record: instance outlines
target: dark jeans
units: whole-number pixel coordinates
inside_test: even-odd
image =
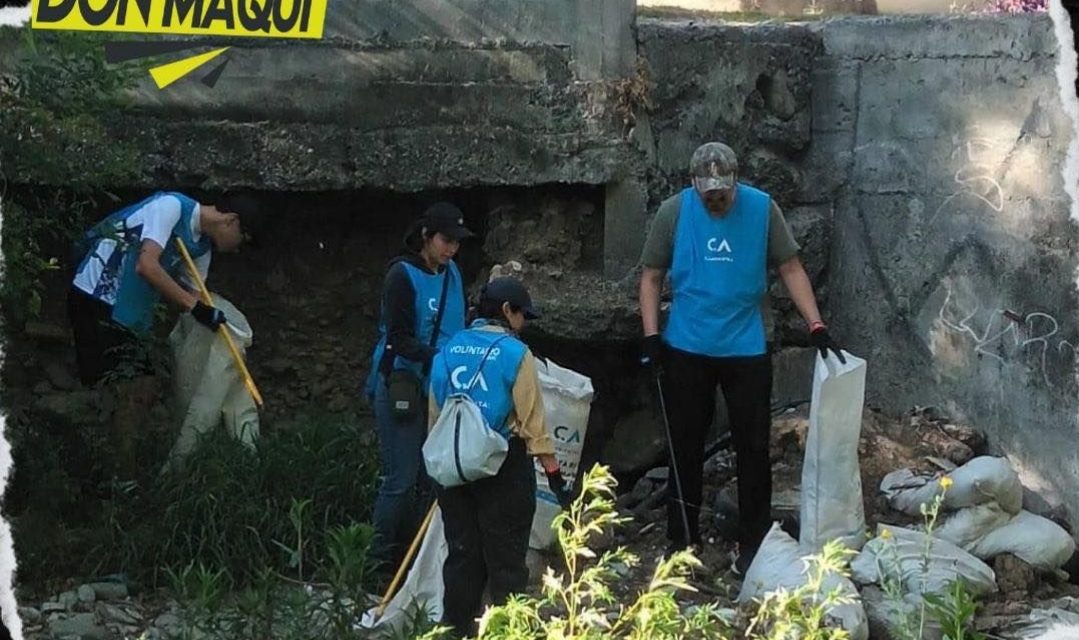
[[[83,385],[89,387],[94,385],[123,362],[127,362],[133,373],[141,374],[150,372],[149,363],[137,357],[140,352],[137,336],[112,320],[112,307],[88,295],[72,285],[68,290],[67,310],[73,333],[79,377]]]
[[[729,413],[732,439],[735,451],[740,521],[739,541],[744,549],[756,549],[769,527],[772,484],[769,445],[771,418],[772,365],[770,356],[715,358],[688,353],[668,347],[663,380],[664,398],[669,415],[672,442],[678,468],[690,528],[688,540],[684,530],[674,482],[668,484],[668,538],[677,545],[700,543],[699,513],[702,502],[705,440],[714,416],[717,385],[722,389]]]
[[[480,616],[484,589],[488,587],[493,604],[503,604],[511,594],[523,592],[527,586],[528,576],[526,557],[536,502],[535,472],[523,440],[515,437],[510,440],[509,453],[497,475],[458,487],[439,490],[439,501],[448,549],[448,556],[443,566],[444,594],[443,624],[452,626],[457,637],[474,636],[476,632],[475,619]]]
[[[374,403],[374,411],[380,448],[381,482],[375,502],[373,516],[376,538],[372,555],[376,562],[383,563],[383,569],[394,572],[417,531],[433,498],[431,486],[422,457],[422,446],[427,434],[426,397],[422,404],[423,409],[410,419],[397,418],[393,413],[384,377],[380,375],[376,383]]]

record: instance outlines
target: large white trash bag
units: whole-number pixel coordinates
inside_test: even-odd
[[[839,362],[837,357],[830,353],[827,359],[816,356],[806,449],[802,475],[800,541],[802,549],[808,553],[818,552],[831,540],[840,539],[845,546],[855,550],[860,549],[865,540],[865,521],[858,451],[865,391],[866,362],[844,351],[845,364]]]
[[[921,532],[890,525],[879,524],[877,528],[878,536],[868,542],[860,553],[851,563],[852,576],[857,583],[882,585],[886,579],[900,581],[905,592],[920,595],[927,593],[943,594],[947,591],[949,583],[963,577],[970,592],[976,596],[997,590],[994,571],[980,560],[969,553],[944,540],[934,538],[926,559],[926,535]]]
[[[594,393],[590,378],[551,362],[537,359],[537,368],[548,431],[554,443],[561,472],[568,486],[577,480],[578,469],[586,435],[592,400]],[[535,461],[537,491],[536,508],[531,531],[529,546],[534,549],[546,549],[555,541],[555,535],[551,527],[553,520],[560,510],[558,502],[550,488],[543,467]]]
[[[807,564],[803,559],[807,554],[800,549],[798,542],[780,528],[777,522],[772,527],[763,540],[745,576],[737,602],[746,603],[782,588],[789,591],[799,588],[808,581]],[[851,640],[866,640],[868,636],[868,622],[859,594],[854,584],[844,576],[831,573],[825,576],[822,587],[822,593],[828,593],[838,587],[842,595],[852,599],[852,603],[837,605],[825,613],[830,625],[846,629],[850,635]]]
[[[448,546],[445,539],[443,522],[440,509],[436,505],[434,514],[408,574],[397,591],[388,603],[381,616],[376,619],[377,606],[366,611],[358,626],[367,629],[379,628],[393,631],[388,637],[398,637],[423,614],[428,620],[438,622],[442,619],[444,588],[442,569],[448,554]]]
[[[169,336],[169,343],[174,357],[174,390],[177,407],[182,418],[180,433],[171,451],[165,468],[178,465],[194,450],[200,437],[223,423],[230,435],[253,451],[259,436],[259,418],[257,406],[246,387],[242,373],[237,367],[228,346],[218,332],[210,331],[188,314],[183,314]],[[253,342],[253,332],[244,315],[226,299],[216,294],[212,294],[213,306],[225,314],[234,343],[241,356]]]

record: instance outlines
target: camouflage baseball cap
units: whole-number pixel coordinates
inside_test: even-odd
[[[694,186],[699,192],[703,193],[714,190],[729,189],[734,187],[738,166],[737,154],[728,146],[719,142],[710,142],[702,145],[695,150],[690,161],[690,173],[692,177]]]

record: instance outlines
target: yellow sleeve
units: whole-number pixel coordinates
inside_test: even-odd
[[[530,351],[526,351],[520,364],[512,392],[514,404],[514,408],[511,414],[511,424],[516,434],[525,440],[528,452],[533,455],[555,454],[554,444],[548,433],[539,382],[534,357]]]

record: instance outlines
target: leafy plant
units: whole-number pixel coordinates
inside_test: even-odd
[[[830,575],[848,576],[847,565],[852,552],[839,541],[831,541],[825,545],[820,554],[810,556],[804,560],[808,579],[802,586],[792,590],[782,588],[767,594],[760,602],[758,610],[746,631],[746,637],[755,640],[845,640],[850,637],[846,629],[828,626],[826,616],[828,611],[837,606],[853,603],[853,598],[843,593],[840,585],[826,591],[825,584]]]
[[[87,215],[101,197],[100,184],[129,184],[141,165],[134,145],[111,134],[107,124],[126,103],[125,90],[132,85],[142,63],[105,64],[102,44],[115,36],[84,32],[42,32],[24,28],[12,59],[0,68],[0,182],[19,186],[0,190],[4,221],[3,243],[5,267],[2,295],[4,313],[17,326],[41,313],[42,279],[70,259],[66,249],[87,223]]]
[[[925,594],[924,598],[927,604],[928,612],[941,627],[943,640],[986,640],[984,635],[971,629],[978,605],[963,579],[958,579],[949,583],[949,589],[943,594]]]
[[[227,573],[189,565],[180,571],[167,570],[171,587],[187,608],[183,621],[185,636],[196,637],[201,635],[227,640],[261,640],[266,638],[303,639],[315,637],[341,640],[358,637],[353,627],[368,605],[364,585],[368,569],[367,554],[373,539],[373,528],[365,524],[351,524],[333,528],[324,538],[327,561],[313,570],[330,581],[325,583],[290,579],[265,566],[251,582],[237,593],[225,596],[216,586],[228,583]],[[314,543],[304,533],[304,512],[310,501],[300,500],[293,503],[289,513],[299,547],[305,548]],[[298,568],[303,554],[296,554]]]
[[[695,590],[687,581],[690,572],[701,564],[689,551],[679,552],[659,563],[647,587],[627,604],[620,604],[610,585],[619,579],[617,566],[630,567],[638,563],[637,557],[622,547],[598,555],[587,546],[594,536],[625,520],[614,509],[614,489],[616,482],[606,467],[596,466],[583,476],[582,492],[569,509],[560,513],[552,524],[557,533],[566,572],[559,574],[549,568],[543,579],[541,592],[538,596],[518,595],[501,605],[488,608],[480,619],[478,640],[506,640],[547,639],[580,640],[606,638],[625,638],[634,640],[676,638],[729,639],[728,624],[715,606],[701,606],[691,612],[683,609],[676,599],[676,594]],[[436,629],[422,636],[428,640],[440,637],[445,630]]]
[[[950,476],[942,476],[939,481],[940,490],[931,502],[919,505],[924,522],[925,541],[921,552],[919,572],[908,580],[921,580],[918,591],[923,594],[916,604],[908,601],[905,596],[906,591],[899,565],[898,551],[893,541],[884,547],[890,551],[884,562],[890,562],[894,570],[886,570],[878,556],[878,572],[881,577],[881,585],[891,613],[890,630],[897,640],[922,640],[925,636],[928,623],[933,622],[940,626],[944,640],[984,640],[984,636],[971,629],[977,604],[962,578],[950,583],[949,588],[944,594],[931,593],[927,589],[934,540],[933,536],[945,497],[954,482]],[[880,537],[887,543],[893,540],[892,533],[885,528]]]

